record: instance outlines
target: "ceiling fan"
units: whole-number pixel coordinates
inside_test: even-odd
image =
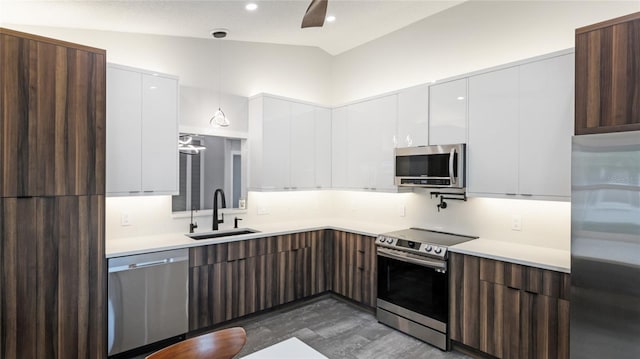
[[[324,23],[326,15],[327,10],[327,6],[328,0],[312,0],[304,16],[302,21],[301,28],[314,27],[322,27]]]

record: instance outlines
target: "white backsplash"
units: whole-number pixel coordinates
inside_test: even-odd
[[[437,212],[437,198],[429,198],[429,193],[386,193],[343,191],[298,191],[294,192],[249,192],[247,212],[242,214],[227,214],[221,229],[231,228],[235,216],[243,219],[241,227],[278,222],[291,222],[314,219],[333,218],[362,222],[383,223],[395,226],[399,229],[413,226],[479,236],[483,238],[566,250],[570,250],[570,202],[477,198],[469,198],[467,202],[448,200],[448,208]],[[107,238],[133,237],[171,232],[188,232],[190,218],[171,216],[171,196],[151,197],[111,197],[106,199],[106,224]],[[211,216],[209,212],[196,217],[199,227],[196,231],[207,231],[211,226]],[[511,229],[513,215],[521,217],[522,229],[518,232]],[[121,222],[123,213],[129,216],[130,225],[122,227]]]

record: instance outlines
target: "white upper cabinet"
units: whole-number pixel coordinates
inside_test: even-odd
[[[332,168],[333,188],[359,189],[377,191],[395,191],[393,172],[394,168],[394,156],[393,151],[395,144],[397,117],[397,95],[394,94],[334,109],[332,123]]]
[[[519,133],[520,151],[519,174],[519,192],[524,195],[571,197],[571,138],[574,128],[574,54],[564,55],[520,66],[520,128]]]
[[[503,197],[522,196],[521,198],[566,199],[570,197],[571,139],[573,128],[574,59],[573,53],[555,56],[475,76],[469,77],[469,101],[468,190],[471,194]]]
[[[174,194],[178,192],[178,152],[177,148],[178,130],[178,77],[159,74],[144,70],[109,64],[107,70],[107,148],[106,171],[107,175],[106,190],[108,195]]]
[[[396,137],[396,147],[402,147],[421,146],[429,144],[429,89],[428,85],[423,85],[401,90],[398,94],[398,129]]]
[[[262,150],[262,172],[260,180],[260,188],[265,189],[290,189],[290,152],[291,122],[291,103],[284,100],[268,97],[264,97],[264,105],[262,121]]]
[[[469,180],[468,187],[469,192],[480,193],[490,193],[515,195],[517,191],[518,149],[518,67],[513,67],[502,70],[495,71],[469,78],[469,125],[468,156],[467,160]]]
[[[250,188],[264,190],[283,190],[310,189],[331,186],[331,148],[326,144],[331,142],[331,114],[329,109],[265,95],[260,95],[249,100],[249,108]]]
[[[142,172],[143,176],[142,187],[143,192],[173,193],[177,191],[177,185],[178,161],[176,161],[178,128],[177,118],[178,108],[178,88],[177,79],[143,74],[142,79]]]
[[[347,155],[349,139],[348,126],[348,109],[347,105],[342,107],[334,108],[331,115],[331,168],[332,188],[348,188],[348,162]]]
[[[315,112],[315,148],[315,184],[316,188],[331,188],[332,170],[332,142],[331,138],[332,134],[332,125],[331,110],[327,108],[317,108]]]
[[[291,189],[303,188],[307,189],[316,187],[315,180],[315,173],[316,169],[315,164],[315,122],[316,112],[315,107],[307,104],[291,103],[291,120],[290,157],[291,161],[290,166],[290,185]]]
[[[436,84],[429,86],[429,145],[467,143],[467,78],[460,79]]]

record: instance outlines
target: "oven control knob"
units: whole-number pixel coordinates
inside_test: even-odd
[[[392,242],[393,244],[393,238],[387,237],[387,243],[391,244]]]
[[[426,250],[427,252],[431,252],[433,248],[431,245],[427,245]]]
[[[442,249],[443,248],[437,247],[436,246],[435,253],[438,254],[442,253]]]

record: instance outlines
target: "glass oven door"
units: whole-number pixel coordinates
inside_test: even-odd
[[[394,259],[378,254],[377,258],[378,266],[378,298],[390,303],[447,324],[448,320],[448,276],[446,272],[437,271],[436,268],[419,264],[415,261],[406,261],[399,259]]]

